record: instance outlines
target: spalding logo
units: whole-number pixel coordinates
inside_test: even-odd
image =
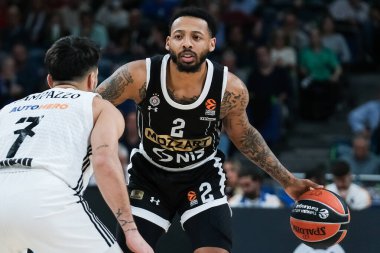
[[[322,219],[326,219],[329,215],[329,211],[326,209],[321,209],[318,214],[318,216]]]

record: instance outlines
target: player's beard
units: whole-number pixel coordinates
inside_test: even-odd
[[[206,59],[209,53],[208,51],[202,52],[198,58],[198,55],[196,54],[190,50],[185,50],[176,55],[175,52],[170,49],[169,52],[172,60],[177,66],[178,71],[183,72],[189,73],[193,73],[198,72],[203,62],[205,62]],[[191,63],[191,64],[184,63],[178,60],[181,54],[185,53],[186,51],[189,52],[190,52],[194,55],[195,61],[195,63]]]

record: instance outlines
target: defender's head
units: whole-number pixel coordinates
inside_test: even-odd
[[[45,56],[45,62],[48,72],[47,80],[50,87],[54,87],[61,84],[70,84],[75,86],[79,89],[90,91],[94,90],[97,84],[98,68],[98,63],[100,56],[100,49],[94,42],[86,38],[67,36],[56,41],[48,50]]]
[[[169,23],[169,30],[170,34],[166,40],[166,48],[170,53],[172,61],[176,64],[179,71],[189,73],[198,71],[210,52],[214,51],[216,40],[215,36],[216,32],[216,23],[213,17],[208,12],[203,9],[194,7],[187,7],[176,12]]]

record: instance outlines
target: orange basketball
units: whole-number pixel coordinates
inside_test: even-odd
[[[325,249],[333,245],[342,241],[346,235],[349,222],[350,222],[350,212],[348,206],[342,198],[336,194],[326,189],[315,189],[304,193],[294,205],[291,211],[290,223],[293,233],[307,245],[314,248]]]

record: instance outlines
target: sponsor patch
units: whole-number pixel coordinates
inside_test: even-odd
[[[132,190],[130,194],[130,198],[133,199],[142,200],[144,195],[144,191],[138,190]]]

